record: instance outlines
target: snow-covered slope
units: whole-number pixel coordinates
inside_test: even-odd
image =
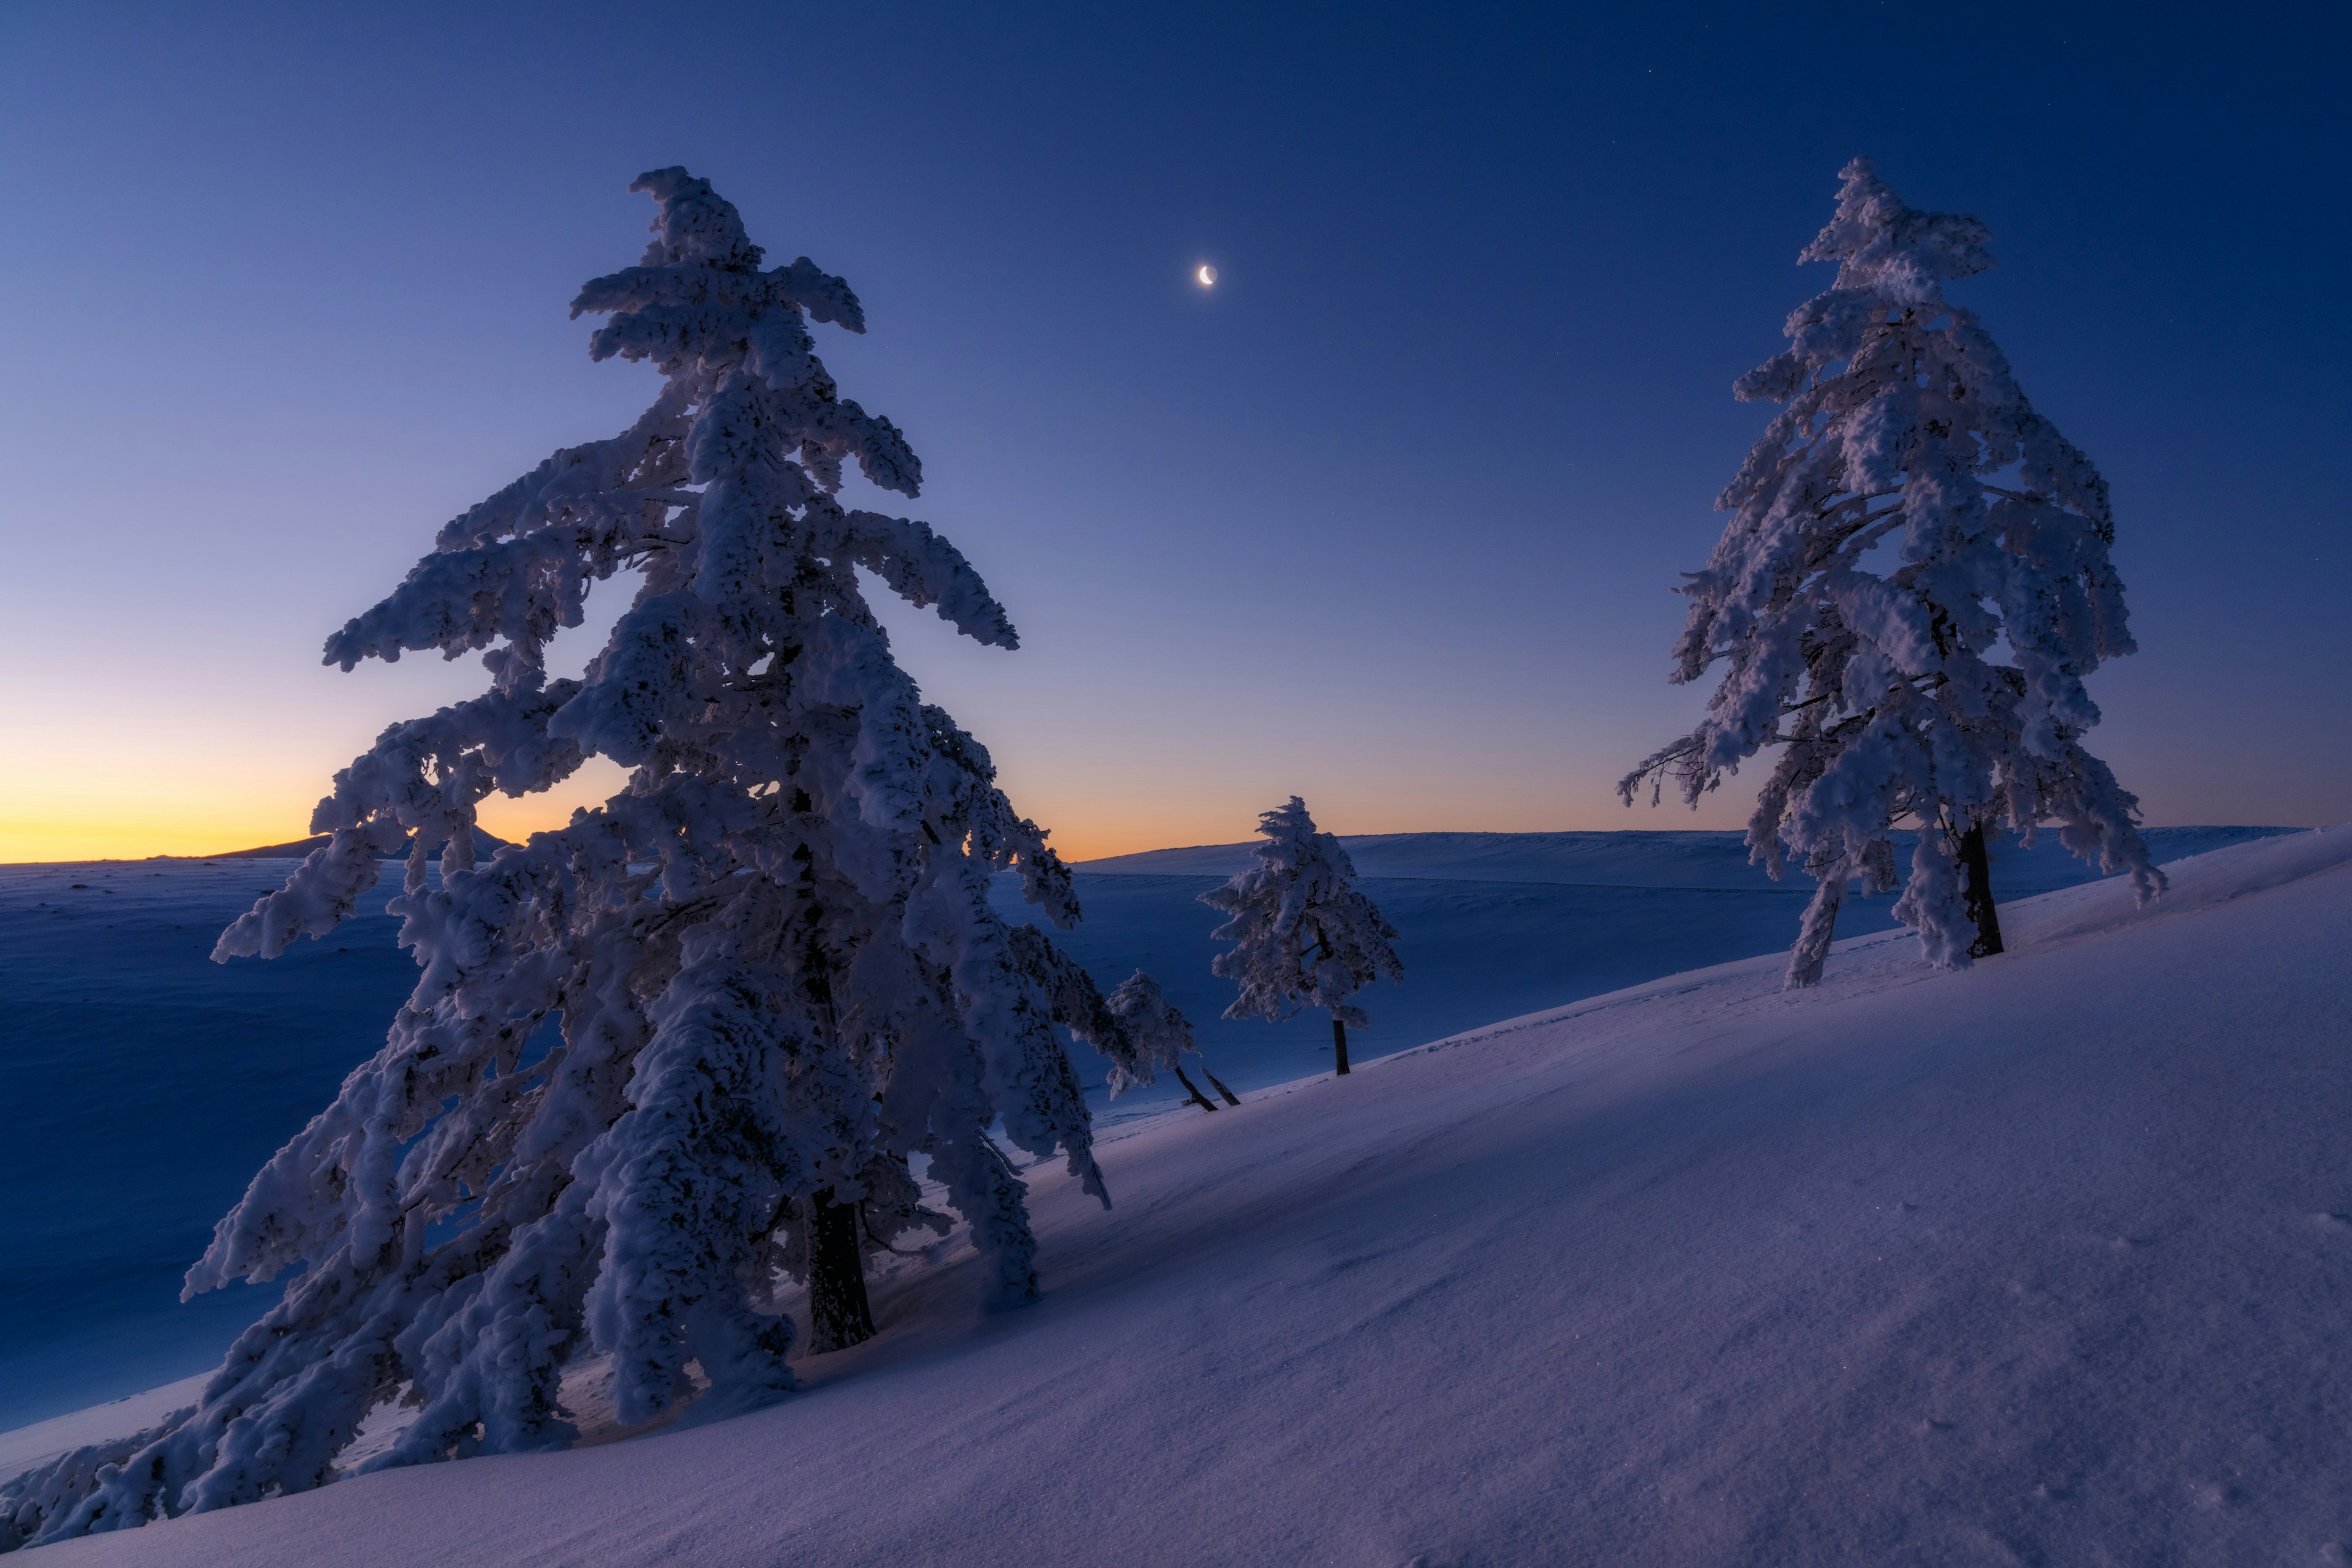
[[[1413,879],[1634,888],[1733,890],[1811,889],[1801,874],[1778,883],[1750,859],[1743,834],[1714,831],[1524,832],[1448,832],[1341,836],[1359,874],[1369,879]],[[1093,875],[1229,876],[1254,864],[1256,841],[1146,851],[1079,863],[1077,869]],[[2001,899],[2095,880],[2098,873],[2070,855],[2052,834],[2029,849],[2011,841],[1995,845],[1995,887]],[[2154,858],[2162,863],[2292,829],[2230,826],[2187,826],[2145,830]],[[1912,834],[1897,834],[1897,867],[1907,869]]]
[[[73,1449],[99,1444],[155,1425],[175,1410],[196,1404],[209,1373],[167,1384],[110,1402],[0,1433],[0,1482]]]
[[[382,912],[398,873],[328,942],[303,942],[272,963],[213,964],[205,956],[225,923],[285,879],[292,862],[239,861],[0,866],[0,1081],[7,1085],[0,1175],[0,1427],[12,1426],[204,1370],[276,1298],[277,1287],[241,1286],[179,1304],[180,1279],[257,1168],[331,1098],[346,1071],[381,1047],[388,1019],[415,984],[416,966],[394,942],[398,921]]]
[[[1053,1172],[1034,1171],[1048,1299],[1019,1313],[981,1317],[977,1273],[955,1255],[884,1283],[877,1341],[803,1364],[810,1390],[755,1415],[561,1455],[490,1458],[368,1477],[303,1495],[46,1549],[45,1564],[1062,1563],[2199,1563],[2342,1561],[2352,1538],[2352,830],[2248,843],[2177,865],[2173,895],[2144,911],[2114,882],[2062,890],[2007,912],[2014,951],[1962,974],[1930,973],[1899,933],[1843,943],[1821,989],[1784,995],[1777,955],[1681,975],[1251,1096],[1241,1110],[1129,1122],[1102,1148],[1118,1208],[1103,1214]]]
[[[209,963],[213,939],[294,864],[236,859],[0,867],[0,1077],[16,1096],[0,1156],[0,1430],[206,1369],[276,1296],[276,1287],[239,1286],[180,1303],[181,1278],[258,1166],[331,1099],[346,1071],[375,1051],[416,973],[382,908],[397,878],[380,887],[328,942],[299,942],[276,962]],[[1401,934],[1407,979],[1361,996],[1372,1021],[1352,1042],[1360,1060],[1485,1022],[1787,944],[1807,895],[1801,888],[1726,890],[1670,885],[1679,874],[1671,835],[1635,835],[1613,855],[1622,887],[1543,882],[1536,857],[1531,881],[1449,878],[1444,856],[1420,857],[1431,878],[1374,879],[1367,887]],[[1287,1081],[1329,1062],[1330,1033],[1319,1014],[1278,1024],[1219,1019],[1234,988],[1209,973],[1219,916],[1197,901],[1218,878],[1078,874],[1085,921],[1060,941],[1108,989],[1147,966],[1195,1024],[1213,1070],[1241,1089]],[[1102,1058],[1082,1049],[1076,1059],[1100,1122],[1157,1112],[1178,1093],[1173,1080],[1107,1104]],[[1889,924],[1886,898],[1853,903],[1845,928],[1855,935]],[[1012,877],[999,879],[995,902],[1008,919],[1037,919]],[[1486,854],[1482,869],[1513,868]]]

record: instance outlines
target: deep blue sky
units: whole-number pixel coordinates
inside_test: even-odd
[[[718,182],[777,260],[806,253],[862,293],[871,334],[819,338],[845,392],[901,424],[928,465],[922,515],[973,557],[1024,630],[1019,653],[961,647],[927,618],[905,618],[900,658],[999,757],[1016,799],[1080,854],[1244,837],[1255,811],[1297,790],[1338,830],[1694,826],[1688,814],[1619,808],[1611,781],[1688,721],[1700,695],[1664,684],[1676,572],[1699,565],[1722,521],[1710,504],[1768,415],[1728,393],[1828,273],[1793,259],[1830,211],[1840,164],[1864,151],[1913,203],[1981,215],[2001,267],[1964,285],[2036,400],[2113,481],[2139,655],[2095,679],[2109,721],[2093,739],[2160,823],[2352,819],[2352,713],[2338,653],[2352,578],[2347,527],[2344,12],[2063,7],[990,8],[962,6],[152,8],[16,3],[0,15],[0,137],[18,216],[0,266],[0,454],[7,466],[0,858],[199,848],[297,830],[328,777],[383,723],[477,689],[479,669],[410,662],[344,677],[316,666],[322,636],[394,583],[442,521],[563,444],[612,433],[649,398],[649,371],[590,363],[564,307],[581,280],[635,259],[648,206],[625,186],[642,168],[679,162]],[[1728,791],[1695,825],[1734,826],[1745,808]]]

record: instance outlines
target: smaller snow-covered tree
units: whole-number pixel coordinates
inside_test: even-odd
[[[1782,749],[1748,825],[1750,849],[1776,878],[1791,858],[1820,880],[1789,965],[1790,987],[1818,980],[1849,882],[1890,891],[1896,880],[1890,833],[1907,817],[1919,828],[1909,882],[1895,913],[1915,928],[1932,963],[1955,968],[2000,949],[1984,842],[1987,829],[2013,828],[2030,844],[2038,826],[2053,822],[2066,847],[2108,872],[2128,870],[2143,901],[2165,885],[2137,827],[2137,799],[2080,741],[2100,716],[2083,681],[2103,660],[2132,652],[2121,585],[2108,557],[2116,533],[2105,479],[2023,395],[2003,354],[1972,311],[1944,298],[1944,284],[1990,268],[1985,226],[1971,216],[1911,209],[1863,157],[1846,165],[1836,214],[1800,258],[1838,264],[1835,283],[1789,318],[1790,348],[1738,381],[1737,396],[1786,404],[1717,504],[1733,514],[1707,564],[1681,589],[1692,601],[1671,679],[1689,683],[1720,662],[1727,668],[1697,729],[1644,760],[1618,787],[1625,801],[1670,779],[1690,805],[1768,745]]]
[[[1355,868],[1335,836],[1318,831],[1301,799],[1294,795],[1285,806],[1262,814],[1259,831],[1267,841],[1254,849],[1260,865],[1235,875],[1226,886],[1202,895],[1202,901],[1232,917],[1212,935],[1237,945],[1213,960],[1212,973],[1239,982],[1240,994],[1223,1016],[1234,1019],[1257,1016],[1278,1022],[1310,1005],[1330,1011],[1338,1075],[1349,1073],[1346,1026],[1369,1026],[1369,1018],[1348,999],[1376,978],[1402,981],[1403,968],[1392,947],[1397,934],[1369,899],[1354,886]]]
[[[1213,1113],[1217,1107],[1185,1076],[1181,1060],[1185,1054],[1200,1055],[1192,1026],[1152,977],[1139,968],[1108,998],[1109,1008],[1126,1027],[1129,1052],[1125,1061],[1115,1059],[1108,1078],[1112,1098],[1127,1089],[1154,1083],[1158,1068],[1171,1069],[1193,1103]],[[1229,1104],[1239,1105],[1238,1098],[1201,1063],[1202,1072]]]

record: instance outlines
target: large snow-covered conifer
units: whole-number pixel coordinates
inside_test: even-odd
[[[1328,1009],[1332,1018],[1337,1074],[1349,1073],[1346,1026],[1369,1027],[1368,1016],[1348,998],[1378,977],[1402,981],[1403,970],[1392,946],[1397,935],[1368,898],[1356,888],[1353,865],[1335,836],[1318,831],[1301,799],[1294,795],[1286,805],[1262,814],[1256,867],[1235,875],[1226,886],[1202,895],[1202,901],[1232,917],[1212,935],[1237,945],[1213,959],[1212,973],[1239,982],[1239,994],[1223,1016],[1282,1019],[1307,1005]]]
[[[1646,783],[1654,799],[1668,778],[1691,804],[1765,746],[1782,748],[1748,826],[1751,850],[1778,877],[1790,858],[1820,880],[1789,967],[1791,986],[1817,980],[1850,881],[1886,891],[1896,880],[1891,833],[1907,817],[1919,829],[1910,878],[1895,912],[1917,931],[1931,963],[1956,967],[2000,948],[1984,846],[1987,829],[2013,829],[2027,837],[2052,823],[2067,847],[2109,872],[2128,869],[2143,900],[2164,887],[2137,827],[2137,800],[2080,742],[2100,716],[2083,681],[2105,659],[2131,652],[2121,584],[2108,559],[2115,531],[2105,480],[2020,392],[2006,359],[1971,311],[1945,299],[1944,285],[1992,266],[1977,218],[1910,209],[1860,157],[1846,166],[1836,214],[1800,258],[1839,264],[1834,285],[1790,317],[1790,348],[1739,381],[1736,395],[1786,404],[1717,504],[1733,514],[1706,566],[1680,590],[1693,600],[1671,678],[1679,684],[1727,666],[1697,730],[1651,756],[1619,785],[1629,805]]]
[[[960,553],[923,523],[845,506],[836,494],[849,460],[879,488],[914,496],[919,466],[895,426],[841,396],[813,351],[810,321],[864,330],[856,296],[805,258],[766,270],[734,207],[682,168],[641,177],[658,209],[643,262],[586,285],[572,310],[606,315],[591,353],[650,362],[667,379],[652,408],[619,437],[562,450],[449,524],[397,591],[328,640],[328,663],[482,650],[493,681],[485,695],[393,728],[338,777],[312,823],[332,838],[220,938],[215,957],[271,956],[350,915],[377,880],[378,854],[415,835],[394,911],[423,973],[382,1049],[259,1173],[187,1278],[188,1292],[295,1271],[282,1301],[239,1340],[194,1406],[127,1445],[67,1457],[0,1496],[17,1542],[53,1540],[320,1486],[371,1408],[395,1397],[418,1409],[404,1436],[366,1468],[566,1444],[558,1376],[575,1357],[608,1352],[618,1418],[643,1422],[690,1394],[724,1413],[786,1391],[794,1327],[774,1299],[782,1276],[809,1281],[819,1350],[868,1332],[861,1258],[912,1229],[947,1230],[915,1178],[919,1160],[990,1264],[996,1300],[1021,1301],[1037,1288],[1023,1184],[988,1130],[1039,1157],[1055,1152],[1099,1196],[1087,1112],[1057,1022],[1141,1072],[1124,1025],[1041,931],[1002,922],[986,901],[992,875],[1010,868],[1056,926],[1077,917],[1066,870],[994,784],[990,757],[897,668],[858,572],[986,645],[1015,646],[1008,617]],[[610,803],[478,864],[472,828],[479,801],[547,789],[598,753],[635,770]],[[541,656],[595,583],[634,567],[643,584],[583,679],[548,679]]]

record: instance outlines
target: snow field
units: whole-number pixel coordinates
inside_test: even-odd
[[[1911,1563],[2327,1562],[2352,1541],[2352,1394],[2345,1312],[2352,1216],[2352,830],[2243,844],[2174,865],[2172,894],[2143,911],[2117,881],[2062,890],[2003,910],[2012,952],[1957,975],[1928,972],[1905,932],[1842,942],[1820,988],[1782,994],[1779,954],[1670,978],[1251,1096],[1238,1111],[1154,1117],[1110,1131],[1098,1148],[1118,1206],[1106,1215],[1050,1165],[1031,1171],[1046,1297],[1031,1309],[982,1315],[983,1270],[967,1250],[878,1283],[877,1340],[794,1365],[808,1389],[754,1415],[567,1454],[491,1458],[368,1476],[306,1494],[41,1549],[46,1563]]]
[[[238,1286],[180,1302],[180,1279],[257,1167],[328,1100],[349,1068],[373,1054],[417,973],[374,895],[325,942],[299,942],[274,963],[214,964],[206,956],[217,932],[292,868],[225,858],[218,865],[190,861],[0,867],[0,1002],[14,1027],[0,1035],[0,1066],[22,1093],[0,1155],[0,1179],[20,1200],[0,1216],[0,1429],[73,1411],[215,1365],[230,1341],[278,1298],[278,1287]],[[1407,979],[1360,993],[1373,1026],[1349,1034],[1360,1061],[1509,1016],[1559,1005],[1691,968],[1784,948],[1808,895],[1800,879],[1771,884],[1735,833],[1613,832],[1540,834],[1428,833],[1343,839],[1368,893],[1398,930]],[[1160,851],[1079,867],[1075,879],[1087,918],[1056,941],[1110,989],[1142,964],[1192,1020],[1213,1070],[1239,1090],[1288,1081],[1330,1062],[1328,1021],[1311,1012],[1279,1025],[1219,1017],[1235,990],[1210,973],[1217,918],[1197,897],[1255,858],[1243,844]],[[2007,843],[1996,851],[1996,880],[2019,894],[2089,880],[2092,871],[2048,839],[2031,852]],[[1181,1098],[1171,1078],[1107,1102],[1104,1058],[1085,1049],[1071,1053],[1100,1131]],[[2166,862],[2276,828],[2151,828],[2156,858]],[[1849,899],[1840,923],[1853,935],[1887,927],[1889,898]],[[992,892],[999,916],[1016,923],[1038,918],[1008,876]]]
[[[209,1372],[84,1409],[0,1433],[0,1479],[9,1478],[79,1447],[104,1443],[154,1425],[172,1412],[196,1403]]]

